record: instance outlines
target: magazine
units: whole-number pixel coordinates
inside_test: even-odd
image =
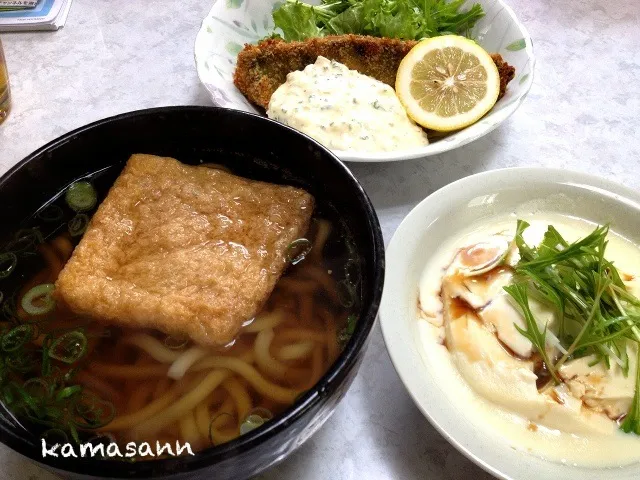
[[[35,30],[57,30],[65,24],[71,6],[72,0],[0,0],[0,32]]]

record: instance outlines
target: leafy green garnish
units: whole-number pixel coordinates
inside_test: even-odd
[[[546,324],[541,332],[539,327],[529,307],[527,292],[527,288],[525,284],[516,284],[504,287],[504,289],[517,303],[520,307],[526,323],[526,331],[517,325],[514,326],[521,334],[531,341],[533,345],[538,351],[553,379],[558,383],[561,381],[557,375],[553,362],[549,359],[546,347],[546,338],[547,326]]]
[[[628,291],[616,267],[605,256],[609,226],[599,226],[587,236],[573,243],[568,243],[553,226],[549,226],[540,245],[533,247],[526,243],[522,235],[530,224],[518,219],[515,240],[521,258],[516,267],[517,284],[505,287],[505,291],[511,296],[521,309],[527,326],[526,330],[516,326],[519,332],[530,340],[542,358],[554,381],[559,384],[558,370],[568,360],[589,355],[595,357],[592,366],[601,362],[609,369],[614,361],[626,376],[629,370],[629,360],[627,350],[629,342],[635,343],[640,351],[640,301]],[[541,330],[529,307],[529,297],[534,297],[556,311],[559,320],[558,337],[563,354],[558,358],[549,358],[546,346],[547,325]],[[640,352],[636,368],[636,378],[634,402],[621,427],[626,432],[634,432],[640,435]]]
[[[320,5],[314,6],[295,0],[287,1],[273,12],[274,26],[282,31],[286,41],[293,41],[328,35],[356,34],[414,40],[448,34],[468,35],[471,29],[484,14],[482,7],[477,3],[465,12],[461,10],[467,0],[323,0]]]
[[[640,435],[640,347],[638,351],[636,374],[636,387],[634,396],[631,407],[620,427],[625,433],[635,433],[636,435]]]

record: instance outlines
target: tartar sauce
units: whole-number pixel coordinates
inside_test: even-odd
[[[338,62],[319,56],[314,64],[309,65],[303,70],[288,74],[287,81],[276,90],[271,98],[267,112],[268,117],[302,131],[333,150],[367,152],[403,150],[428,144],[427,134],[408,117],[393,89],[388,85],[350,69]]]

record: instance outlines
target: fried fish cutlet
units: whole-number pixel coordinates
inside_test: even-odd
[[[393,87],[395,86],[396,73],[401,61],[418,42],[387,38],[382,38],[349,34],[314,38],[301,42],[286,42],[281,39],[267,39],[256,45],[247,44],[238,56],[234,79],[235,85],[250,101],[266,110],[272,95],[279,86],[285,83],[287,74],[314,63],[319,55],[341,63],[351,69],[372,77]],[[499,54],[492,54],[492,58],[498,67],[501,82],[499,99],[503,96],[508,82],[513,78],[515,69],[506,63]]]
[[[173,159],[146,155],[133,155],[91,221],[89,228],[56,282],[56,295],[74,312],[88,316],[102,323],[141,328],[152,328],[174,335],[186,335],[200,345],[224,345],[235,337],[244,321],[255,316],[269,296],[286,265],[286,250],[291,241],[306,235],[314,205],[314,197],[300,189],[244,179],[220,170],[185,165]]]

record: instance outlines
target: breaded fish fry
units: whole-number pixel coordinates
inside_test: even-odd
[[[339,62],[354,70],[377,79],[391,86],[395,85],[396,72],[402,59],[417,42],[357,35],[340,35],[315,38],[300,42],[286,42],[280,39],[267,39],[256,45],[247,44],[238,56],[234,79],[235,86],[253,103],[266,109],[272,95],[279,86],[285,83],[287,74],[314,63],[319,55]],[[491,55],[498,68],[501,80],[500,99],[504,94],[507,83],[513,78],[515,69],[504,62],[500,55]]]

